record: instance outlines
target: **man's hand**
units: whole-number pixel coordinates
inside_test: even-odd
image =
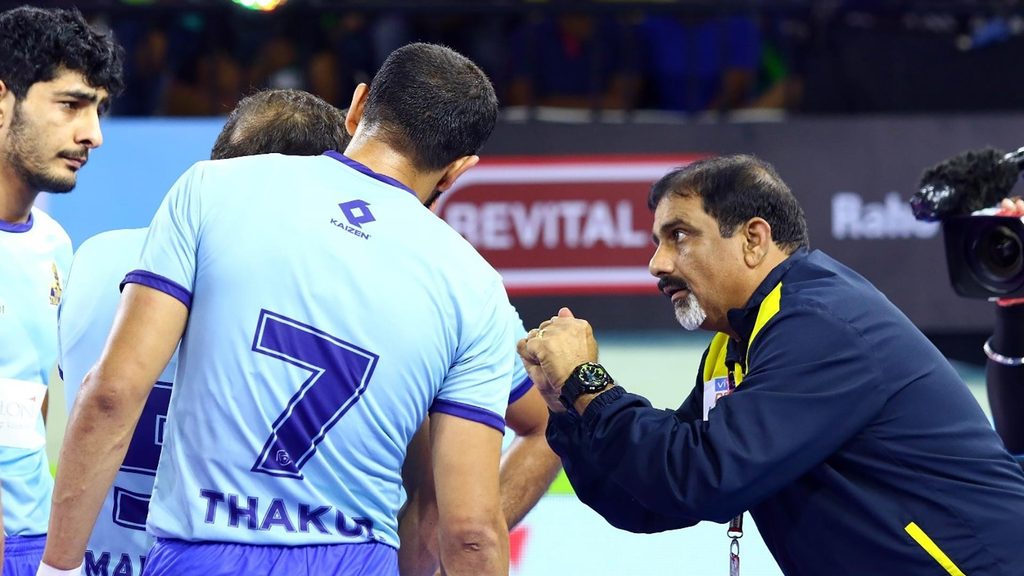
[[[586,362],[596,362],[598,354],[597,344],[590,325],[587,321],[575,318],[569,309],[563,307],[559,311],[558,315],[544,322],[537,328],[530,331],[526,338],[519,341],[517,348],[529,374],[550,409],[557,412],[565,410],[558,399],[562,386],[577,366]]]
[[[1011,198],[1005,198],[1000,202],[998,215],[1005,216],[1020,216],[1024,215],[1024,201],[1019,197],[1013,197]]]

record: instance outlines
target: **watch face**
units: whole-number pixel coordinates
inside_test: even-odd
[[[559,399],[569,412],[576,413],[573,404],[581,394],[593,394],[604,390],[613,382],[611,377],[601,365],[589,361],[576,367],[570,376],[563,385]]]
[[[594,363],[585,363],[579,367],[578,376],[586,392],[598,391],[603,389],[610,383],[610,378],[607,372],[601,365]]]

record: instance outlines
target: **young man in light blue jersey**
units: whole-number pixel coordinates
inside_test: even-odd
[[[154,539],[146,533],[145,526],[177,362],[176,353],[159,378],[147,401],[123,461],[91,534],[84,560],[84,575],[89,576],[107,576],[115,574],[141,574]],[[137,265],[148,230],[143,229],[106,231],[85,241],[75,255],[60,309],[60,366],[64,377],[67,406],[72,407],[83,379],[100,355],[113,321],[120,296],[119,283]],[[309,93],[295,90],[267,90],[248,96],[236,106],[215,143],[211,156],[214,160],[261,154],[319,155],[326,150],[342,150],[347,139],[344,129],[344,115],[332,105]]]
[[[99,115],[122,86],[120,50],[109,36],[92,31],[77,11],[51,10],[23,7],[0,13],[0,477],[3,524],[3,575],[8,576],[33,575],[39,564],[45,539],[53,483],[45,451],[44,421],[46,390],[57,356],[57,310],[71,257],[71,242],[61,226],[33,204],[41,191],[68,192],[75,187],[78,170],[86,163],[90,151],[102,145]]]
[[[265,156],[196,164],[172,189],[151,225],[139,270],[128,275],[117,320],[99,363],[86,378],[68,426],[51,517],[52,540],[43,559],[50,568],[79,568],[89,533],[149,391],[181,339],[181,352],[148,524],[158,541],[148,560],[147,573],[262,574],[397,574],[397,513],[401,498],[400,468],[409,439],[430,410],[443,565],[449,574],[508,574],[507,532],[499,505],[498,459],[514,356],[508,348],[514,332],[501,279],[461,237],[422,205],[434,190],[444,190],[478,161],[476,153],[496,124],[497,104],[490,82],[472,62],[444,47],[416,43],[393,52],[368,87],[357,87],[346,123],[355,136],[346,153],[315,157]]]

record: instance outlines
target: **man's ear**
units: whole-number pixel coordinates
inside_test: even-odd
[[[770,224],[764,218],[756,217],[747,221],[743,226],[744,244],[743,249],[745,262],[747,266],[752,268],[756,267],[762,263],[768,255],[773,245],[772,232]]]
[[[471,155],[458,158],[447,166],[442,177],[435,188],[443,192],[448,190],[460,176],[478,163],[480,159],[478,155]]]
[[[345,129],[350,136],[354,136],[355,133],[362,116],[369,89],[366,83],[361,83],[355,88],[349,108],[345,118]]]
[[[15,96],[4,81],[0,80],[0,128],[4,127],[8,121],[13,109],[13,104],[15,100]]]

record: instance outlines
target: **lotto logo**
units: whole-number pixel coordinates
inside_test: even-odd
[[[365,239],[369,239],[370,235],[361,230],[363,224],[367,224],[375,221],[375,218],[368,208],[369,204],[362,200],[357,199],[339,204],[343,214],[348,223],[347,225],[335,218],[330,219],[331,224],[357,237]]]
[[[356,227],[361,228],[363,224],[375,221],[375,218],[368,208],[368,203],[362,200],[355,200],[338,204],[349,223]]]

